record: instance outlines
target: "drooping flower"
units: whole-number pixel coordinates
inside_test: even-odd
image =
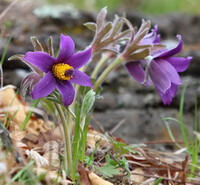
[[[40,70],[44,72],[45,75],[42,77],[40,81],[36,84],[31,93],[33,99],[38,99],[46,96],[53,92],[56,88],[62,96],[62,99],[65,106],[70,105],[73,101],[75,93],[74,87],[73,87],[72,83],[77,84],[83,86],[93,87],[92,83],[89,76],[79,70],[78,69],[85,65],[89,60],[91,56],[91,48],[89,48],[84,51],[74,53],[75,46],[73,41],[70,36],[66,36],[61,34],[60,39],[60,52],[57,58],[52,57],[47,53],[41,51],[31,52],[26,53],[23,59]]]
[[[160,36],[158,33],[157,35],[158,27],[157,25],[149,32],[151,26],[151,22],[148,20],[149,21],[142,20],[142,23],[140,27],[136,33],[135,30],[131,23],[126,19],[124,19],[127,25],[130,29],[132,34],[124,50],[121,55],[121,59],[122,57],[126,62],[133,61],[143,60],[148,56],[155,50],[162,49],[164,48],[164,45],[161,45],[160,42]]]
[[[179,35],[176,37],[180,40],[178,44],[175,48],[171,49],[163,49],[151,52],[150,60],[148,61],[141,60],[135,61],[131,61],[126,64],[126,67],[131,76],[139,82],[148,85],[151,80],[155,86],[157,91],[161,98],[164,104],[169,104],[171,103],[173,98],[176,94],[178,87],[181,83],[181,80],[179,75],[178,72],[182,72],[186,70],[188,67],[192,59],[192,57],[182,58],[184,57],[175,57],[173,56],[181,52],[183,46],[183,42],[181,36]],[[146,71],[144,70],[143,65],[146,65]],[[155,42],[158,37],[154,37],[157,38],[153,41]]]
[[[41,80],[42,76],[41,76],[35,72],[32,72],[28,74],[22,81],[20,85],[20,96],[21,94],[22,98],[26,98],[25,97],[27,93],[28,92],[32,91],[36,84]]]

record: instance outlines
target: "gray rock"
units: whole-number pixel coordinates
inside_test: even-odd
[[[111,131],[120,121],[124,120],[124,121],[123,125],[119,128],[118,128],[114,134],[115,136],[123,138],[126,142],[131,143],[139,142],[139,143],[148,141],[163,140],[169,140],[169,137],[165,127],[164,121],[163,123],[162,118],[167,117],[171,117],[176,118],[177,116],[178,111],[175,109],[168,109],[160,108],[158,109],[132,109],[126,110],[128,109],[109,110],[105,112],[99,113],[95,113],[94,116],[94,120],[98,121],[99,124],[102,124],[106,131]],[[176,138],[181,138],[180,131],[179,127],[177,123],[172,123],[174,124],[171,124],[172,129]],[[191,115],[187,114],[186,115],[186,122],[188,125],[188,127],[191,127],[190,121],[187,120],[191,120]],[[93,125],[96,128],[98,128],[95,124],[94,122]]]
[[[113,109],[117,108],[116,96],[110,92],[107,92],[102,95],[104,96],[102,96],[98,99],[97,100],[95,104],[95,110],[98,111],[104,111],[108,109]]]
[[[28,73],[28,71],[21,69],[18,69],[14,70],[8,70],[4,71],[4,76],[3,74],[4,78],[3,77],[4,81],[4,85],[9,85],[11,84],[15,86],[19,87],[19,86],[21,82]]]

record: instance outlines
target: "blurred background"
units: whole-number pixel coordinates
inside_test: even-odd
[[[145,0],[108,0],[58,0],[46,0],[45,2],[49,4],[53,4],[55,5],[62,4],[60,5],[66,4],[70,4],[79,9],[88,11],[92,12],[100,10],[103,7],[107,6],[109,11],[120,11],[118,10],[125,11],[140,11],[144,13],[153,14],[161,14],[175,12],[182,12],[195,14],[200,12],[199,7],[199,1],[197,0]]]
[[[183,51],[181,55],[186,56],[190,55],[194,57],[191,65],[187,72],[182,74],[183,86],[179,90],[178,94],[170,106],[164,106],[153,87],[144,87],[133,80],[128,75],[124,68],[120,68],[111,74],[104,85],[103,95],[104,99],[99,99],[96,104],[95,114],[93,118],[92,126],[98,129],[110,132],[117,137],[121,137],[129,143],[142,142],[147,142],[168,141],[169,137],[162,119],[164,117],[171,117],[176,118],[178,112],[181,92],[183,87],[187,86],[184,109],[185,113],[185,119],[189,129],[192,129],[194,117],[194,103],[200,100],[200,1],[198,0],[99,0],[32,0],[21,0],[17,1],[5,0],[0,0],[0,12],[3,12],[0,17],[0,25],[2,30],[0,44],[0,55],[6,57],[3,61],[4,77],[4,85],[11,84],[19,87],[20,82],[29,71],[28,67],[18,61],[6,61],[9,57],[15,54],[23,54],[27,51],[33,50],[30,40],[30,36],[36,36],[41,42],[44,47],[49,37],[53,35],[55,48],[58,48],[60,33],[70,35],[75,41],[77,50],[81,50],[90,44],[94,35],[82,25],[86,22],[95,22],[97,14],[101,8],[107,6],[109,13],[107,19],[112,21],[114,14],[125,15],[135,26],[139,26],[142,18],[152,20],[152,27],[158,23],[160,33],[164,42],[171,45],[177,43],[176,35],[181,34],[185,43]],[[176,137],[179,138],[179,128],[177,123],[172,123],[171,127]],[[8,44],[8,49],[4,52]]]

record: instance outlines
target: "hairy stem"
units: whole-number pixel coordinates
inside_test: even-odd
[[[91,77],[92,79],[96,79],[96,78],[103,65],[107,62],[109,58],[108,55],[103,54],[100,61],[97,63],[97,65],[94,70],[92,74],[91,73]]]
[[[113,61],[105,70],[100,76],[97,80],[94,86],[94,91],[97,91],[98,89],[105,79],[110,72],[123,62],[123,59],[121,57],[117,57],[119,58],[115,58],[117,59]]]
[[[56,109],[57,109],[59,115],[63,126],[64,132],[65,145],[64,160],[65,161],[64,168],[67,173],[68,171],[68,175],[71,176],[72,170],[72,157],[71,142],[70,131],[69,126],[69,122],[71,121],[71,117],[70,117],[68,112],[67,119],[66,121],[65,116],[65,115],[61,105],[60,105],[56,103],[54,104]]]

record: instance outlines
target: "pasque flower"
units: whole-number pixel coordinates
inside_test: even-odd
[[[95,54],[103,51],[107,51],[112,53],[114,54],[118,54],[119,52],[119,44],[120,40],[124,40],[130,32],[130,29],[123,31],[122,30],[124,23],[124,22],[123,18],[119,17],[116,14],[113,22],[108,22],[106,21],[107,11],[107,7],[103,7],[97,17],[96,23],[90,22],[85,23],[84,25],[90,30],[95,32],[95,35],[91,45],[92,49],[92,55],[96,55]]]
[[[176,36],[179,40],[178,44],[175,48],[171,49],[165,49],[154,51],[151,52],[150,57],[147,58],[151,60],[146,61],[142,60],[136,61],[131,61],[126,64],[126,67],[131,76],[139,82],[143,84],[148,84],[152,81],[155,86],[157,91],[161,98],[164,104],[170,104],[173,98],[176,94],[178,87],[181,83],[181,80],[179,75],[178,72],[182,72],[186,70],[188,67],[192,59],[192,57],[182,58],[184,57],[174,57],[174,55],[179,53],[182,49],[183,43],[182,39],[180,35]],[[153,43],[158,41],[158,37],[155,37],[155,40],[153,40]],[[143,65],[146,65],[146,71],[144,70]],[[145,44],[145,39],[144,42]]]
[[[74,53],[75,46],[73,41],[70,36],[60,35],[60,52],[57,58],[55,58],[47,53],[41,51],[31,52],[26,53],[23,59],[40,70],[44,72],[45,75],[41,78],[39,82],[36,84],[31,93],[33,99],[38,99],[46,96],[53,92],[56,88],[62,96],[62,99],[65,106],[70,105],[73,101],[75,93],[74,87],[73,87],[72,83],[77,84],[83,86],[93,87],[92,83],[89,76],[79,70],[78,69],[85,65],[89,60],[91,56],[91,48],[89,48],[84,51]]]
[[[146,34],[142,40],[141,39],[140,45],[148,45],[148,44],[153,46],[157,44],[160,44],[160,34],[156,33],[158,32],[158,25],[155,25],[153,29],[152,29],[150,33]]]

